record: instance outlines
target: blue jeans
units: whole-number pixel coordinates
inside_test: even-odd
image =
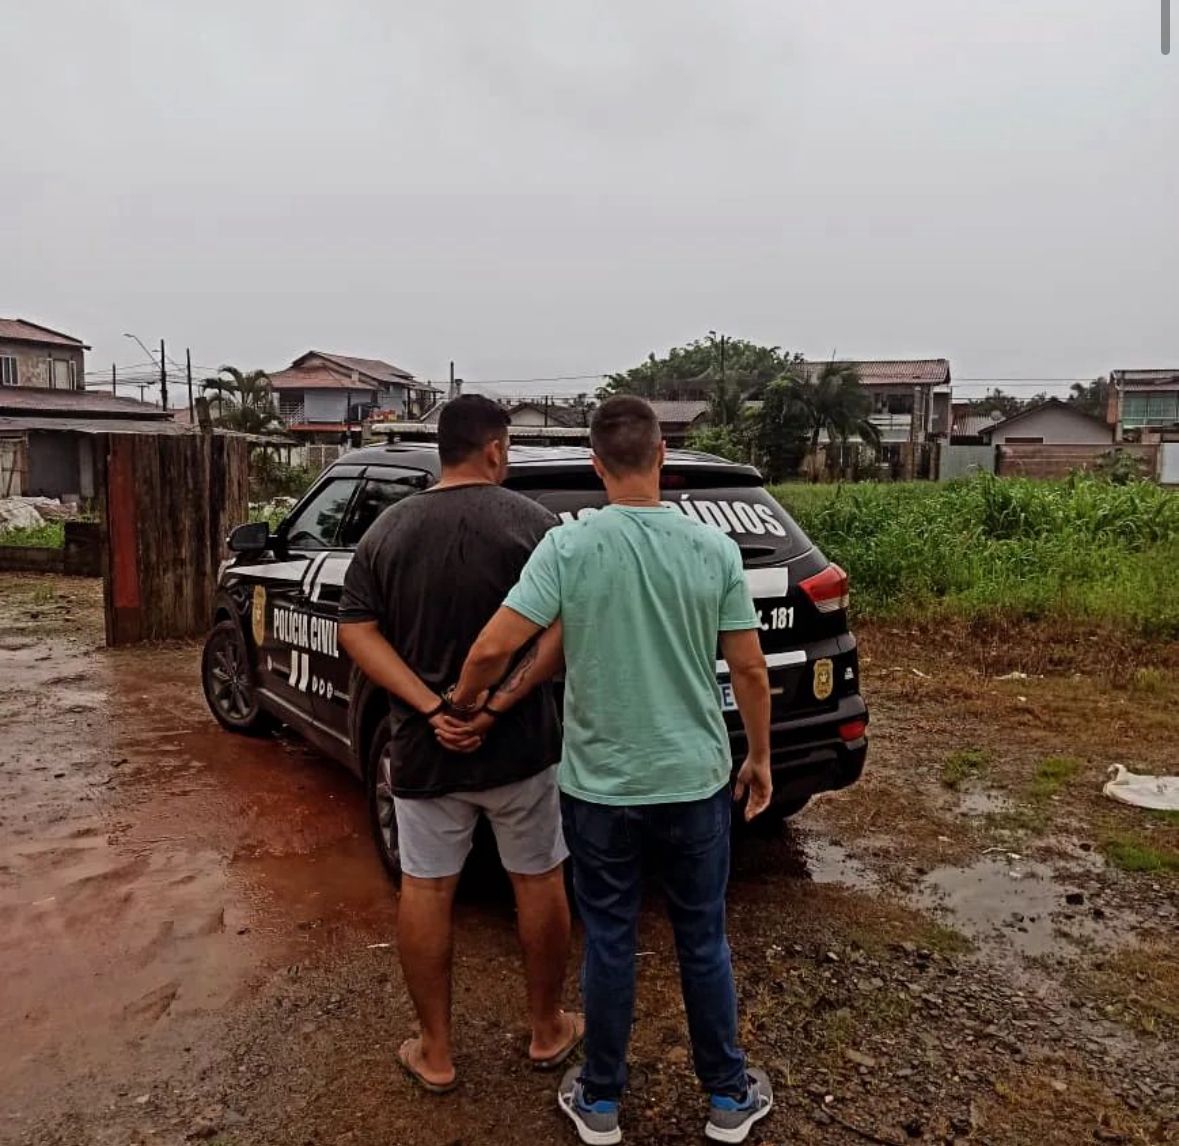
[[[563,826],[572,862],[574,893],[586,932],[582,984],[586,1017],[585,1064],[580,1077],[588,1100],[619,1099],[626,1084],[626,1053],[634,1012],[636,943],[645,865],[649,864],[662,883],[674,932],[696,1074],[707,1092],[742,1098],[747,1088],[745,1058],[737,1045],[737,1005],[725,919],[725,897],[730,864],[731,796],[727,785],[711,798],[692,802],[623,807],[596,804],[562,795]]]

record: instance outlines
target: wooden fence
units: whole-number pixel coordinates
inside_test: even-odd
[[[233,526],[248,520],[248,447],[245,439],[213,434],[164,435],[142,434],[110,434],[96,440],[97,455],[105,460],[99,469],[106,530],[103,551],[105,613],[107,645],[200,635],[207,631],[219,564],[225,555],[224,539]]]

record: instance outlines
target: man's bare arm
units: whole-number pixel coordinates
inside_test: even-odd
[[[537,687],[549,680],[564,668],[563,643],[563,627],[559,620],[539,636],[523,655],[504,681],[493,692],[487,703],[492,710],[497,713],[506,711],[522,700]]]
[[[370,680],[420,712],[427,713],[439,706],[442,699],[415,674],[380,632],[376,622],[350,622],[339,625],[339,641],[351,658]]]
[[[437,709],[443,700],[417,676],[380,632],[376,622],[341,623],[339,630],[339,641],[347,653],[370,680],[424,715]],[[446,746],[454,751],[465,752],[478,747],[480,740],[475,731],[454,721],[443,711],[430,717],[430,722]]]
[[[525,652],[508,676],[488,699],[481,711],[459,727],[469,735],[481,738],[475,744],[464,747],[457,747],[447,728],[439,728],[437,734],[439,741],[454,751],[471,751],[491,729],[497,719],[521,701],[534,689],[557,674],[563,667],[562,629],[559,620],[541,635]]]
[[[543,628],[506,606],[501,606],[484,628],[469,652],[452,695],[452,701],[458,707],[472,706],[483,693],[502,679],[516,653]]]
[[[720,634],[721,649],[729,667],[734,696],[747,736],[748,754],[738,774],[734,795],[739,801],[748,789],[749,797],[745,811],[747,821],[760,813],[768,806],[772,793],[772,781],[770,765],[770,730],[771,698],[766,664],[757,629],[726,632]]]

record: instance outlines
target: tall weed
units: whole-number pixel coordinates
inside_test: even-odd
[[[1059,483],[983,476],[952,483],[869,484],[831,487],[783,485],[771,490],[822,550],[851,573],[854,607],[860,616],[887,617],[919,611],[972,618],[986,615],[1019,618],[1063,617],[1117,622],[1149,635],[1179,636],[1179,497],[1145,481],[1120,485],[1081,475]]]

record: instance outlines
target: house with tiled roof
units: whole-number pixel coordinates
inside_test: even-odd
[[[0,386],[79,391],[83,389],[84,371],[84,352],[90,348],[80,339],[22,318],[0,318]]]
[[[269,374],[281,418],[291,435],[305,442],[332,444],[359,444],[363,423],[374,419],[395,421],[418,418],[434,403],[440,391],[401,368],[382,360],[310,350],[294,360],[288,368]]]
[[[1164,436],[1170,437],[1179,431],[1179,367],[1171,368],[1125,369],[1113,370],[1110,374],[1109,400],[1107,420],[1114,427],[1118,441],[1131,438],[1145,442],[1158,440]]]
[[[883,443],[925,442],[949,435],[951,428],[952,379],[949,361],[943,358],[910,360],[837,360],[836,366],[855,366],[862,383],[874,399],[871,420],[880,433]],[[806,361],[803,366],[809,378],[817,378],[828,362]]]
[[[547,398],[523,399],[508,405],[507,409],[510,425],[514,427],[529,426],[552,427],[588,427],[591,409],[588,405],[576,405],[566,402],[556,402]]]

